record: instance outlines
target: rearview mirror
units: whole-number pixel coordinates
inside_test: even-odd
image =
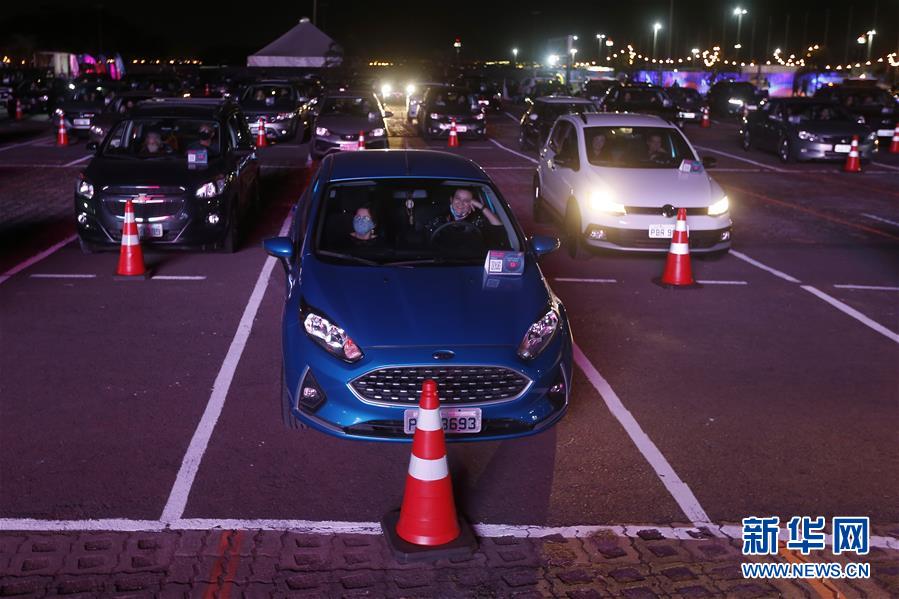
[[[703,167],[707,169],[715,167],[717,164],[717,158],[709,156],[703,156],[702,161]]]
[[[539,235],[531,236],[529,240],[531,247],[537,256],[540,257],[551,253],[559,249],[561,244],[559,239],[555,237]]]
[[[286,237],[273,237],[264,240],[263,245],[266,252],[270,255],[285,261],[291,260],[294,252],[292,238]]]

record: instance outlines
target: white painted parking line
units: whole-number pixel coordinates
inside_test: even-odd
[[[615,279],[589,278],[574,278],[558,277],[553,280],[559,282],[589,283],[610,284],[619,282]]]
[[[184,280],[193,281],[204,280],[208,277],[200,275],[155,275],[150,278],[153,280]]]
[[[800,281],[792,276],[764,264],[738,251],[731,249],[729,253],[737,258],[755,266],[791,283],[800,283]]]
[[[739,286],[744,285],[748,285],[748,281],[738,280],[697,280],[696,282],[700,284],[707,285],[734,285]]]
[[[681,480],[670,464],[650,438],[644,432],[631,413],[622,403],[609,384],[595,368],[578,346],[573,344],[574,360],[600,395],[609,410],[622,426],[643,456],[651,466],[665,487],[683,512],[694,526],[711,526],[709,517],[687,484]]]
[[[507,147],[494,139],[490,137],[489,141],[493,143],[496,146],[513,154],[531,162],[537,165],[538,161],[537,160],[524,154]]]
[[[860,213],[864,216],[870,219],[874,220],[895,226],[899,227],[899,222],[887,219],[879,216],[866,213]]]
[[[899,171],[899,167],[894,166],[882,163],[872,161],[871,164],[894,171]]]
[[[89,279],[96,278],[97,274],[76,274],[54,273],[36,273],[30,275],[30,278],[43,279]]]
[[[896,333],[869,318],[857,310],[846,304],[812,286],[802,284],[801,288],[813,294],[839,310],[896,343],[899,344],[899,334]]]
[[[520,123],[520,119],[507,111],[504,111],[503,114],[504,114],[517,123]]]
[[[77,168],[73,166],[69,166],[62,164],[49,164],[27,163],[4,163],[0,164],[0,168]]]
[[[791,172],[786,169],[783,169],[752,160],[741,156],[715,149],[704,146],[694,145],[695,148],[706,151],[718,154],[740,161],[755,165],[756,166],[776,172]]]
[[[37,139],[29,140],[29,141],[12,144],[0,147],[0,152],[20,147],[28,146],[37,144],[41,142],[44,138],[39,138]]]
[[[899,291],[899,287],[895,286],[875,286],[867,285],[845,284],[834,284],[833,287],[843,289],[862,290],[885,291]]]
[[[83,162],[93,157],[95,155],[92,153],[75,160],[74,160],[63,165],[63,167],[69,167],[74,166]]]
[[[252,330],[255,318],[264,296],[273,268],[278,259],[268,256],[265,261],[236,330],[234,337],[214,382],[208,403],[191,440],[160,518],[167,523],[182,518],[192,486],[214,429],[221,413],[238,365]],[[279,231],[279,237],[287,234],[293,213],[291,211],[286,217]]]
[[[379,522],[363,521],[358,522],[267,519],[186,518],[168,522],[160,520],[100,519],[72,520],[47,520],[24,518],[0,518],[0,531],[37,532],[160,532],[168,530],[237,530],[291,532],[311,534],[349,534],[382,535],[383,531]],[[682,527],[653,524],[625,524],[560,526],[518,525],[476,523],[471,526],[480,538],[512,537],[521,538],[541,538],[549,536],[560,536],[564,538],[586,538],[609,534],[619,537],[634,538],[644,531],[655,530],[665,539],[702,541],[697,534],[704,532],[695,527]],[[739,541],[743,536],[743,526],[727,524],[711,524],[707,526],[709,534]],[[870,535],[869,546],[881,549],[899,550],[899,539],[878,535]],[[788,531],[785,526],[780,532],[780,540],[788,540]],[[832,535],[825,533],[825,545],[832,545]]]
[[[1,275],[0,276],[0,284],[1,284],[19,272],[39,262],[57,251],[75,239],[77,235],[72,235],[18,264]]]

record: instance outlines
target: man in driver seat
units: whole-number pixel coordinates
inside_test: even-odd
[[[502,223],[492,211],[482,202],[475,199],[471,191],[465,188],[457,188],[451,197],[448,214],[435,217],[425,226],[430,235],[446,223],[464,221],[473,225],[485,235],[486,239],[494,239],[492,227],[503,227]]]

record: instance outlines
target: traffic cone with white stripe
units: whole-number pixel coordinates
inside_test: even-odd
[[[24,119],[23,107],[20,99],[16,99],[15,108],[15,120],[19,121]]]
[[[844,172],[853,172],[851,173],[861,172],[861,168],[859,152],[859,140],[858,136],[853,136],[851,143],[850,150],[843,168]]]
[[[899,123],[897,123],[896,127],[895,127],[891,143],[889,150],[889,153],[894,154],[899,154]]]
[[[458,147],[459,143],[455,119],[453,118],[451,121],[451,126],[448,139],[448,147]]]
[[[117,271],[117,277],[128,278],[146,278],[148,274],[144,264],[138,229],[135,218],[132,202],[130,199],[126,201],[120,254]]]
[[[365,140],[364,131],[360,130],[359,133],[357,145],[357,149],[361,150],[365,149]]]
[[[710,128],[711,125],[709,115],[709,107],[705,106],[701,108],[702,113],[701,124],[701,128]]]
[[[382,530],[399,561],[428,560],[471,554],[478,545],[468,524],[458,516],[455,508],[451,480],[448,471],[445,442],[436,384],[433,380],[426,380],[423,384],[405,489],[401,509],[387,514],[382,520]]]
[[[69,144],[65,123],[65,119],[64,115],[60,115],[59,120],[59,125],[58,127],[56,145],[59,146],[68,146]]]
[[[264,117],[260,117],[258,121],[257,135],[256,144],[257,148],[267,147],[267,141],[265,127],[265,121]]]
[[[670,246],[665,268],[660,281],[663,286],[674,286],[678,287],[691,286],[696,286],[692,273],[689,252],[689,242],[686,221],[686,208],[678,208],[677,219]]]

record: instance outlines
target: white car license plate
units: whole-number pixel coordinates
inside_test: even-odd
[[[457,132],[466,132],[468,128],[466,125],[457,125],[456,128]]]
[[[441,408],[440,411],[443,429],[447,433],[479,433],[481,430],[481,408]],[[416,428],[418,409],[408,409],[404,411],[404,430],[405,434],[413,434]]]
[[[695,118],[696,114],[692,112],[684,112],[686,113],[682,113],[682,118],[689,119]]]
[[[352,141],[346,142],[342,141],[338,143],[341,151],[355,151],[359,149],[359,145],[357,141]]]
[[[849,144],[838,144],[834,146],[834,151],[840,153],[847,153],[851,150],[851,145]]]
[[[651,224],[649,227],[649,238],[671,238],[673,235],[675,224]]]
[[[138,223],[138,231],[140,237],[149,237],[154,238],[163,236],[163,228],[162,223]]]
[[[90,119],[82,118],[75,118],[73,121],[74,126],[82,126],[82,127],[91,125],[90,124]]]
[[[881,129],[877,130],[877,136],[880,137],[890,137],[894,134],[894,130],[884,129]]]

